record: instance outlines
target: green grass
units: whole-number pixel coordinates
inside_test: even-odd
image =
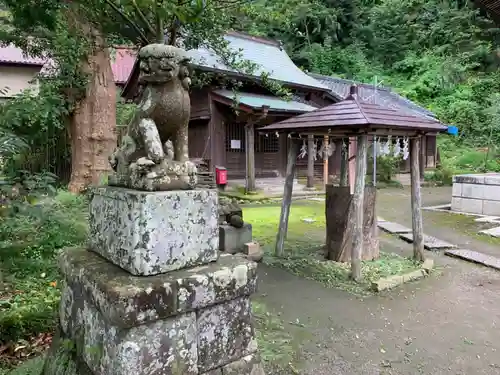
[[[40,375],[42,371],[44,362],[44,356],[39,356],[27,360],[15,368],[11,370],[4,369],[3,371],[0,367],[0,375]]]
[[[339,263],[325,260],[322,256],[322,250],[324,245],[325,225],[324,202],[315,202],[311,201],[292,204],[287,237],[285,244],[285,256],[280,258],[275,257],[273,253],[281,207],[250,207],[244,208],[244,220],[252,223],[254,238],[264,247],[265,253],[264,260],[267,264],[285,269],[299,276],[317,281],[328,287],[337,288],[362,296],[371,294],[371,283],[383,277],[400,274],[417,269],[419,265],[409,259],[393,253],[385,253],[382,249],[380,258],[374,261],[363,261],[362,266],[363,281],[358,284],[349,279],[350,264]],[[306,218],[315,220],[310,223],[303,222]]]
[[[288,368],[289,367],[294,368],[300,359],[300,341],[297,336],[293,336],[285,330],[283,323],[279,317],[269,312],[264,303],[253,299],[252,304],[253,315],[256,323],[256,335],[259,347],[259,352],[262,359],[267,367],[272,367],[278,369]]]

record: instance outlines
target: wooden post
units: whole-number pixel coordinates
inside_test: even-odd
[[[284,192],[281,209],[278,233],[277,234],[275,250],[275,255],[279,257],[283,255],[284,251],[284,241],[286,237],[286,233],[288,228],[288,222],[290,210],[293,187],[293,182],[295,177],[297,158],[299,150],[299,144],[297,140],[291,139],[289,146],[288,155],[286,175],[284,187]]]
[[[328,136],[324,136],[324,145],[323,164],[323,175],[324,187],[326,190],[326,186],[328,183],[328,169],[329,171],[328,164],[328,156],[327,149],[329,145],[329,141]]]
[[[410,139],[411,179],[411,196],[412,218],[413,240],[413,255],[415,260],[420,261],[424,261],[424,250],[423,229],[421,209],[420,175],[420,169],[419,165],[420,157],[420,137]]]
[[[350,189],[351,194],[353,194],[355,183],[355,178],[356,174],[355,172],[356,168],[357,150],[358,147],[357,142],[355,137],[349,139],[349,151],[348,156],[349,154],[348,169],[348,177]]]
[[[246,155],[246,191],[248,192],[255,191],[256,187],[255,174],[255,150],[254,143],[255,145],[254,136],[254,129],[253,122],[245,125],[246,135],[245,139],[246,143],[245,151]]]
[[[340,186],[348,186],[348,166],[349,144],[349,139],[344,138],[342,141],[341,149],[342,149],[341,153],[340,174]],[[344,142],[345,144],[345,149],[343,146]]]
[[[314,135],[308,135],[308,146],[307,150],[308,154],[307,175],[307,183],[306,187],[309,188],[313,188],[314,186],[314,149]]]
[[[361,135],[357,137],[357,147],[356,170],[353,201],[353,208],[354,214],[352,223],[350,223],[353,227],[353,244],[351,258],[351,276],[355,281],[359,281],[361,278],[361,261],[363,249],[364,200],[365,182],[367,166],[367,135]]]
[[[426,160],[427,139],[425,135],[420,138],[419,154],[420,156],[420,166],[419,164],[420,170],[420,179],[423,180],[425,176]]]

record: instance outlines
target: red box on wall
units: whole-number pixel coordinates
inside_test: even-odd
[[[223,167],[217,166],[216,165],[215,170],[216,184],[219,185],[226,185],[227,183],[227,169]]]

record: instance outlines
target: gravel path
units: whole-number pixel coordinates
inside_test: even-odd
[[[261,266],[260,298],[286,322],[301,322],[310,334],[302,346],[304,365],[300,373],[306,375],[371,374],[475,374],[500,374],[500,273],[489,269],[447,257],[437,252],[434,257],[438,266],[442,270],[429,278],[380,295],[364,299],[358,299],[347,293],[337,290],[323,288],[320,284],[294,276],[282,270]],[[409,191],[400,189],[379,191],[378,215],[385,219],[411,226]],[[424,229],[426,233],[459,245],[467,244],[468,248],[479,251],[498,252],[500,248],[468,237],[452,228],[444,229],[433,224],[432,218],[425,214]],[[452,191],[448,188],[423,188],[424,205],[448,204]],[[382,236],[381,245],[407,255],[411,254],[411,245],[392,237]],[[286,328],[293,332],[297,328],[287,323]]]

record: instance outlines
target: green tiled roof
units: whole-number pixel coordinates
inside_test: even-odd
[[[263,106],[268,106],[270,110],[297,113],[303,113],[312,111],[316,109],[315,107],[296,101],[288,101],[269,96],[246,93],[235,93],[229,90],[224,90],[214,90],[213,93],[231,100],[234,100],[240,103],[257,109]]]
[[[236,53],[240,52],[243,59],[250,61],[258,66],[258,69],[251,75],[256,78],[260,77],[262,73],[269,74],[270,78],[289,85],[311,88],[324,91],[329,91],[329,88],[314,78],[309,76],[295,65],[284,49],[277,42],[254,37],[239,33],[228,33],[224,38],[229,44],[229,48]],[[237,73],[235,70],[225,65],[217,55],[208,49],[201,47],[195,50],[189,50],[188,53],[195,67],[223,72],[230,72]]]

